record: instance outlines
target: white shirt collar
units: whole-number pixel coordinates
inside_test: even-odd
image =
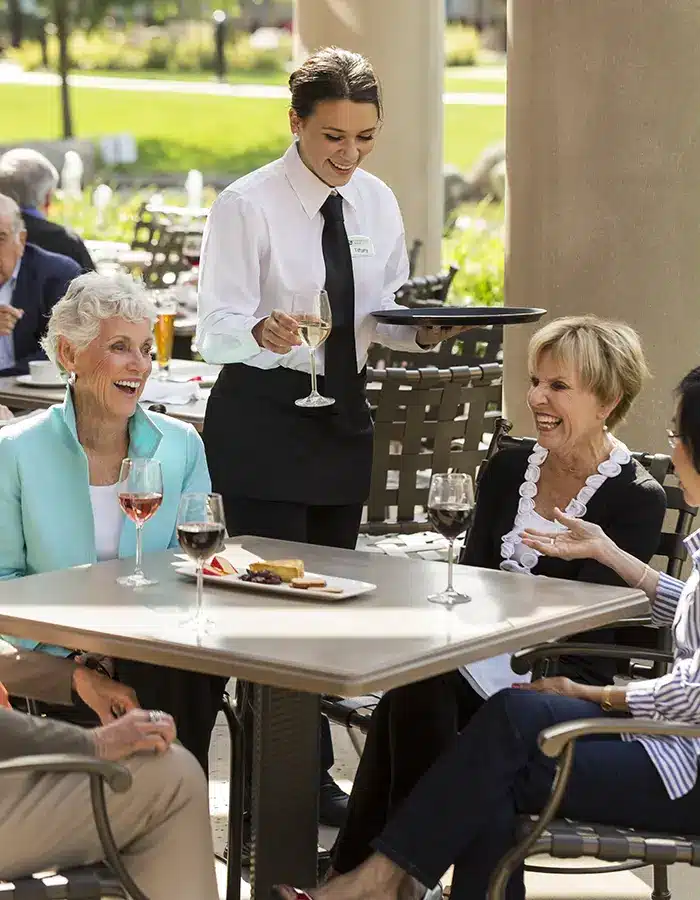
[[[307,215],[312,218],[317,214],[326,200],[333,190],[340,194],[352,207],[356,209],[356,194],[352,180],[340,190],[332,189],[314,174],[303,162],[298,151],[297,141],[294,141],[283,156],[285,173],[290,184],[297,195]]]

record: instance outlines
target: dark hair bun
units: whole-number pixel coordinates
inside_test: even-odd
[[[317,104],[322,101],[347,99],[358,103],[372,103],[381,119],[382,109],[379,83],[370,62],[362,55],[338,47],[326,47],[315,52],[297,69],[290,75],[291,106],[300,118],[306,118],[313,114]]]

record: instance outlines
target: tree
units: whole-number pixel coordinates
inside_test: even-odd
[[[68,77],[70,65],[68,43],[68,38],[70,31],[68,0],[54,0],[54,13],[59,50],[58,61],[58,71],[61,81],[60,87],[63,137],[66,140],[73,137],[72,117]]]

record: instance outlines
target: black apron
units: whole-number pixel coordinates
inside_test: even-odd
[[[341,505],[363,503],[368,497],[372,465],[373,426],[364,392],[365,374],[364,369],[352,383],[347,383],[333,406],[316,409],[298,408],[294,402],[310,393],[310,377],[308,373],[280,367],[264,370],[241,363],[224,366],[208,400],[203,431],[209,469],[215,490],[227,496],[313,505]],[[324,377],[318,378],[318,390],[324,394]]]

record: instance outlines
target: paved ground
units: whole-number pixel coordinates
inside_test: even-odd
[[[650,900],[651,871],[645,869],[633,874],[628,872],[605,875],[553,875],[532,874],[527,877],[527,900]],[[211,771],[211,799],[212,821],[216,852],[221,852],[225,843],[228,765],[228,736],[223,716],[216,727],[210,755]],[[334,751],[336,756],[335,777],[349,791],[357,763],[357,756],[344,729],[333,726]],[[700,895],[700,872],[684,866],[678,866],[670,872],[674,900],[697,900]],[[335,829],[321,828],[319,838],[320,845],[330,849],[335,836]],[[217,868],[220,881],[221,897],[224,897],[225,868],[220,863]],[[249,900],[248,884],[243,885],[242,900]]]

